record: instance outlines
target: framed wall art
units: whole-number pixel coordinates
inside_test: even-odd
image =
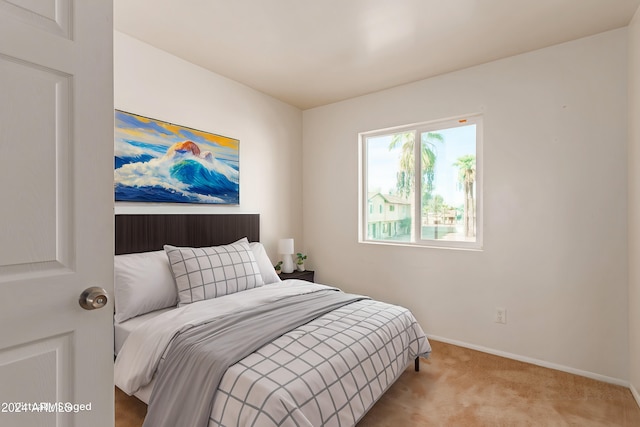
[[[115,201],[224,204],[235,205],[239,204],[239,140],[170,123],[122,111],[115,110],[115,160],[114,181]]]

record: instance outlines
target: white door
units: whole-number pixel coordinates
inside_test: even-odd
[[[79,306],[78,299],[84,289],[94,285],[104,288],[112,295],[113,269],[113,46],[112,0],[0,0],[0,426],[50,426],[113,427],[113,334],[111,325],[113,301],[100,310],[86,311]]]

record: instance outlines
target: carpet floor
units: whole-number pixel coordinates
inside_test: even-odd
[[[629,389],[570,374],[431,340],[433,351],[430,359],[421,361],[421,370],[417,373],[410,366],[360,422],[357,427],[454,426],[477,426],[498,427],[525,426],[640,427],[640,410]],[[116,388],[115,399],[116,415],[116,427],[141,427],[146,411],[146,405],[134,397],[130,397]]]

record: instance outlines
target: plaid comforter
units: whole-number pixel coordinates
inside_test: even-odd
[[[219,386],[208,426],[305,426],[309,427],[328,426],[354,426],[416,357],[430,353],[430,347],[424,333],[411,313],[404,308],[372,300],[362,300],[335,310],[286,334],[248,356],[228,369]]]

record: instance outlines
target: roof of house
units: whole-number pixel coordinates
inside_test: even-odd
[[[368,194],[368,200],[370,200],[378,195],[382,197],[387,203],[396,204],[410,205],[410,201],[405,198],[398,196],[389,194],[385,194],[378,192],[371,192],[369,193]]]

